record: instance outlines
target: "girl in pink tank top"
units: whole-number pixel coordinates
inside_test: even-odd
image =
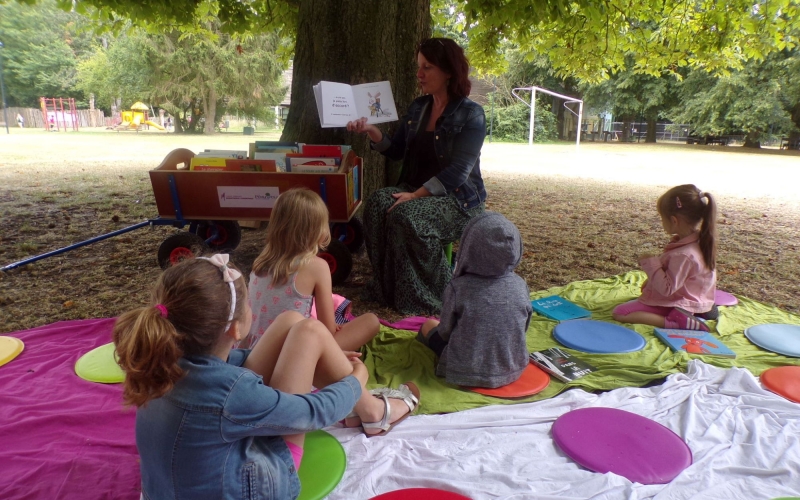
[[[305,317],[311,317],[312,303],[316,308],[317,319],[327,327],[343,350],[357,350],[377,334],[380,328],[378,317],[370,313],[362,315],[343,325],[337,325],[335,321],[330,269],[327,263],[316,254],[330,242],[328,211],[320,196],[304,187],[286,191],[279,196],[273,208],[267,231],[265,248],[254,262],[250,276],[249,287],[253,323],[244,345],[251,347],[256,344],[270,324],[274,322],[278,315],[287,311],[297,311]]]

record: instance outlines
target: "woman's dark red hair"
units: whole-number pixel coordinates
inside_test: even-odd
[[[448,93],[450,97],[463,98],[470,94],[471,84],[469,77],[469,63],[462,48],[452,40],[447,38],[430,38],[421,42],[418,46],[415,56],[421,53],[428,62],[436,66],[444,72],[451,75],[448,81]]]

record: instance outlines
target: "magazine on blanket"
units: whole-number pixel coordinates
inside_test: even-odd
[[[322,81],[312,87],[315,97],[322,128],[343,127],[349,122],[363,117],[367,117],[367,123],[372,124],[394,121],[398,119],[395,105],[392,94],[390,82],[386,81],[354,85],[332,82]]]
[[[551,348],[543,351],[530,352],[529,356],[532,363],[546,372],[560,380],[567,383],[578,379],[597,370],[595,367],[581,360],[575,356],[559,348]]]
[[[679,352],[683,351],[692,354],[716,356],[735,358],[736,354],[721,341],[708,332],[692,330],[669,329],[655,328],[653,332],[674,351]]]
[[[591,312],[557,295],[551,296],[531,301],[532,309],[539,314],[554,320],[561,321],[591,317]]]

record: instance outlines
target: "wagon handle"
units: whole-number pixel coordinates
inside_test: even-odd
[[[191,160],[196,154],[190,150],[183,148],[179,148],[171,151],[164,159],[155,170],[178,170],[177,165],[183,163],[188,168]]]

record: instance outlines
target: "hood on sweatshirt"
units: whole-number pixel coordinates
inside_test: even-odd
[[[472,218],[463,231],[459,245],[454,277],[469,274],[491,277],[497,277],[512,273],[521,260],[523,249],[521,238],[518,228],[510,221],[501,214],[495,212],[487,211]]]

